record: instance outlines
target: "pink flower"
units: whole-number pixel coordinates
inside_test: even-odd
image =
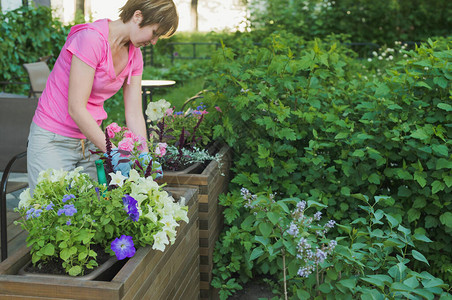
[[[119,142],[118,147],[121,151],[122,150],[131,152],[132,151],[134,147],[134,143],[133,139],[129,138],[124,138],[123,140]]]
[[[159,157],[161,157],[165,155],[166,153],[167,143],[158,143],[156,148],[155,150],[155,154]]]
[[[199,111],[201,115],[204,115],[209,113],[205,110],[201,111]]]
[[[129,130],[124,133],[124,138],[129,138],[134,140],[136,139],[135,134],[131,131]]]
[[[222,111],[220,107],[219,106],[215,106],[215,109],[220,112],[222,113]]]
[[[135,136],[134,140],[137,144],[137,148],[139,152],[143,152],[145,150],[146,146],[146,139],[143,137],[139,135]]]
[[[115,137],[115,133],[117,133],[121,131],[121,127],[116,123],[114,123],[116,122],[112,123],[106,127],[109,138],[113,138]]]
[[[166,116],[171,116],[172,115],[174,110],[172,109],[174,108],[168,108],[165,113]]]

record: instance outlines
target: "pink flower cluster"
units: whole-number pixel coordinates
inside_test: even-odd
[[[139,152],[145,151],[146,146],[146,140],[143,136],[136,135],[126,127],[121,127],[116,123],[112,123],[106,127],[108,135],[110,139],[115,139],[118,145],[118,148],[121,150],[132,152],[135,146]]]

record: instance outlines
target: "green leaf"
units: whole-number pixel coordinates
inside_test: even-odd
[[[428,262],[424,255],[419,252],[415,250],[412,250],[412,254],[415,259],[419,261],[424,262],[428,265],[430,264]]]
[[[354,290],[356,286],[357,281],[355,278],[352,278],[348,279],[342,279],[337,283],[351,290],[351,291],[355,291]]]
[[[411,136],[411,137],[421,140],[425,140],[429,138],[429,135],[425,133],[425,132],[423,128],[419,128],[409,136]]]
[[[452,176],[445,175],[444,177],[444,181],[447,187],[451,187],[452,185]]]
[[[357,157],[364,157],[365,153],[363,150],[359,149],[355,150],[351,155]]]
[[[439,219],[442,224],[450,228],[452,228],[452,213],[450,212],[446,212],[442,214]]]
[[[439,108],[445,110],[449,112],[452,111],[452,106],[446,103],[440,103],[436,106]]]
[[[258,248],[254,248],[250,256],[250,259],[251,261],[256,259],[260,257],[264,252],[264,250],[260,247],[256,247]]]
[[[338,139],[344,139],[348,137],[349,136],[349,132],[341,132],[339,133],[333,138],[337,140]]]
[[[427,235],[421,234],[414,234],[412,237],[413,240],[421,241],[426,242],[434,242],[426,236]]]
[[[415,86],[421,87],[425,87],[431,90],[432,89],[428,84],[423,81],[419,81],[415,83]]]
[[[70,268],[68,272],[70,276],[76,276],[80,274],[82,272],[82,268],[79,266],[74,266]]]
[[[371,183],[376,184],[380,184],[380,178],[378,174],[377,173],[373,173],[369,176],[368,181]]]
[[[279,219],[280,219],[278,214],[271,211],[267,213],[267,216],[269,220],[274,224],[272,225],[276,225],[279,221]]]
[[[391,228],[393,228],[397,226],[398,224],[399,226],[399,221],[395,218],[392,216],[388,214],[385,214],[385,216],[388,221]]]
[[[426,176],[424,172],[422,172],[416,171],[414,174],[414,178],[422,188],[425,187],[425,186],[427,182],[424,177],[425,176]]]
[[[437,192],[442,191],[445,187],[444,183],[440,181],[436,180],[432,183],[431,187],[432,185],[432,194],[436,194]]]
[[[269,223],[260,223],[259,226],[258,225],[260,231],[264,237],[269,237],[271,235],[273,228]]]
[[[431,146],[434,152],[435,152],[440,155],[448,157],[448,149],[446,145],[438,145],[436,144]]]
[[[62,249],[60,252],[60,258],[65,261],[69,258],[71,254],[70,253],[69,248],[64,248],[66,249]]]
[[[313,200],[308,200],[307,202],[307,206],[308,208],[312,207],[316,207],[325,208],[328,206],[326,205],[321,203]]]
[[[50,256],[54,255],[55,251],[55,248],[53,244],[48,243],[45,247],[41,249],[41,252],[45,255]]]

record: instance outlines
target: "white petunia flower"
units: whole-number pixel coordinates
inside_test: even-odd
[[[25,208],[31,205],[32,198],[30,192],[30,188],[28,188],[22,192],[19,197],[20,199],[19,203],[18,204],[18,209]]]
[[[163,252],[165,248],[165,244],[166,246],[169,242],[168,238],[165,232],[163,231],[161,231],[154,235],[154,243],[152,247],[152,249],[161,251]]]
[[[110,185],[115,185],[121,187],[126,179],[128,178],[124,176],[123,176],[120,170],[115,173],[111,172],[109,174],[111,178],[111,179]]]
[[[129,173],[129,176],[128,181],[133,182],[139,182],[137,181],[141,178],[139,174],[135,169],[131,169]]]

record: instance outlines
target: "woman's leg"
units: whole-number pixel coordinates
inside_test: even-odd
[[[85,158],[83,158],[82,148],[80,139],[65,137],[46,130],[41,128],[34,123],[32,123],[28,140],[27,157],[27,170],[30,189],[31,194],[32,194],[37,183],[39,173],[50,168],[60,170],[71,171],[77,167],[78,167],[80,162],[86,160],[86,162],[82,165],[86,169],[89,165],[89,161],[85,159],[89,157],[90,152],[85,149]],[[95,175],[96,173],[93,159],[91,159],[94,172],[91,170],[87,170]]]

